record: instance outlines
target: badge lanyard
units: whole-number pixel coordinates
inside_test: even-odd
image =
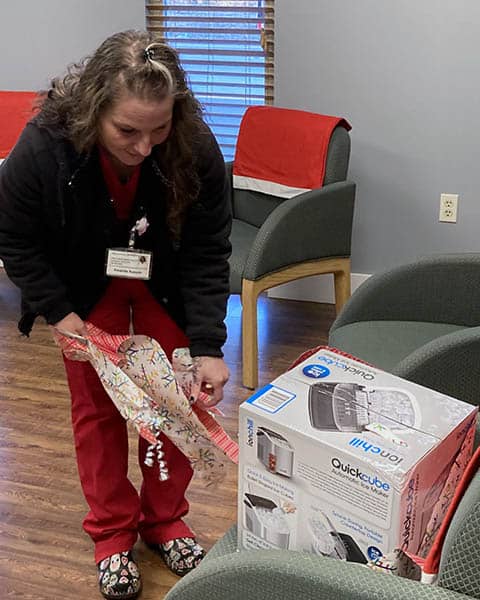
[[[152,252],[144,250],[135,249],[135,240],[137,235],[142,236],[147,229],[149,225],[147,218],[143,215],[129,231],[128,248],[108,248],[106,256],[106,275],[112,277],[117,277],[146,280],[150,279],[152,264]]]

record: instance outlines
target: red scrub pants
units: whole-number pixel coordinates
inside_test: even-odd
[[[126,423],[106,393],[90,363],[64,359],[71,394],[73,430],[81,485],[90,510],[83,523],[84,529],[95,543],[95,559],[97,563],[108,556],[132,548],[139,534],[146,543],[159,543],[180,537],[193,537],[193,533],[182,520],[189,506],[184,494],[193,474],[187,457],[162,433],[163,448],[169,471],[170,478],[162,483],[159,479],[158,464],[151,467],[143,465],[148,442],[139,437],[138,458],[143,477],[140,495],[128,479],[128,440]],[[188,339],[154,298],[144,283],[137,280],[113,279],[105,294],[86,319],[111,334],[128,334],[131,321],[135,333],[153,337],[160,343],[169,358],[175,348],[189,346]]]

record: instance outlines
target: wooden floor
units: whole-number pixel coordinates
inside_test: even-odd
[[[0,458],[0,599],[78,600],[99,598],[91,542],[80,526],[87,509],[78,481],[70,426],[69,397],[59,352],[51,340],[48,328],[42,324],[36,325],[30,339],[21,338],[16,328],[18,313],[18,294],[0,269]],[[259,303],[259,361],[260,385],[265,384],[283,371],[304,350],[325,342],[334,314],[333,305],[262,298]],[[207,549],[236,521],[236,467],[231,464],[225,482],[215,490],[206,489],[194,479],[189,489],[190,510],[188,522]],[[240,304],[238,295],[230,299],[227,322],[229,338],[223,351],[232,375],[226,389],[226,397],[221,406],[226,416],[222,421],[229,434],[236,437],[238,407],[251,393],[241,387]],[[177,580],[140,541],[135,547],[144,582],[143,600],[161,600]],[[131,479],[138,485],[140,472],[135,462],[135,437],[131,435]]]

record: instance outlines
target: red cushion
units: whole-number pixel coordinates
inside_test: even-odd
[[[0,158],[5,158],[12,149],[25,125],[33,116],[33,103],[37,96],[37,92],[0,91]]]

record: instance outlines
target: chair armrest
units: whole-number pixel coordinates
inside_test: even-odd
[[[439,584],[446,588],[452,588],[459,592],[467,594],[473,598],[480,598],[480,581],[478,577],[480,562],[480,554],[478,550],[478,522],[480,491],[480,474],[478,470],[470,482],[453,516],[443,545],[439,569]]]
[[[401,266],[372,276],[353,294],[332,326],[331,331],[347,324],[362,321],[389,320],[403,320],[446,323],[470,326],[480,325],[480,254],[462,254],[439,255],[422,259],[417,262]]]
[[[329,257],[350,256],[350,251],[355,189],[355,184],[351,182],[338,182],[299,195],[283,202],[276,207],[261,226],[251,249],[245,266],[244,275],[246,279],[254,280],[287,266],[306,261]]]
[[[164,600],[245,600],[249,598],[260,598],[264,600],[352,600],[410,600],[415,597],[424,600],[467,600],[471,597],[442,588],[372,571],[361,565],[299,552],[267,550],[269,551],[244,551],[232,553],[205,561],[196,569],[177,583],[166,596]]]
[[[442,336],[422,346],[410,354],[393,368],[393,374],[418,384],[458,399],[476,406],[479,404],[480,358],[480,327],[473,327]],[[477,423],[475,439],[475,448],[480,444],[480,419]]]
[[[437,338],[415,350],[394,367],[393,373],[408,380],[475,405],[479,405],[480,357],[480,327],[473,327],[454,332]]]

